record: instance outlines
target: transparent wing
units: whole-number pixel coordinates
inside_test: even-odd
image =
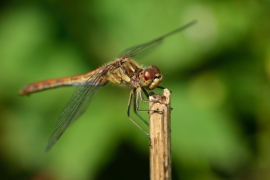
[[[107,80],[107,72],[112,68],[112,64],[105,67],[100,69],[99,69],[97,73],[96,73],[92,76],[82,85],[77,88],[70,99],[65,107],[62,111],[59,118],[58,119],[55,129],[50,138],[47,146],[45,151],[48,152],[53,146],[61,136],[70,124],[82,114],[86,109],[90,103],[91,100],[97,92],[102,86],[106,84]]]
[[[121,53],[120,53],[118,57],[126,56],[127,57],[132,57],[139,53],[140,52],[148,47],[149,47],[160,42],[164,39],[168,37],[189,27],[193,25],[198,21],[195,20],[185,25],[170,32],[160,37],[146,43],[132,47],[127,49]]]

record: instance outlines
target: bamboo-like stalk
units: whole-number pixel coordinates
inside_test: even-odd
[[[150,120],[149,124],[150,128],[150,138],[151,142],[150,147],[150,180],[171,180],[171,140],[170,135],[171,131],[170,126],[170,92],[168,89],[164,89],[163,95],[151,95],[149,98],[149,112]]]

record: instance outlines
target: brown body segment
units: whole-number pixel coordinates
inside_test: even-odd
[[[49,89],[54,88],[65,86],[75,86],[82,85],[85,81],[89,79],[89,77],[98,71],[100,69],[98,69],[88,73],[80,75],[66,77],[54,79],[44,80],[46,81],[41,81],[26,85],[26,86],[22,88],[19,92],[20,95],[28,95],[32,93],[40,91]]]
[[[65,86],[69,86],[73,85],[69,82],[71,82],[73,77],[64,77],[66,78],[53,79],[42,81],[26,85],[26,86],[22,88],[19,92],[20,95],[27,95],[35,92],[44,90],[58,87]]]

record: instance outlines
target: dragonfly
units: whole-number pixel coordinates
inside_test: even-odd
[[[151,41],[129,48],[120,54],[116,60],[96,69],[85,74],[60,78],[50,79],[29,84],[22,88],[18,93],[22,96],[49,89],[65,86],[78,86],[70,99],[62,111],[59,117],[54,130],[48,142],[45,152],[48,152],[54,145],[62,135],[70,124],[81,115],[83,114],[93,98],[100,88],[109,82],[131,88],[131,91],[129,97],[127,111],[128,118],[141,130],[149,137],[148,132],[142,128],[139,124],[132,119],[130,115],[130,109],[132,101],[135,114],[148,126],[148,122],[141,117],[138,113],[140,111],[139,106],[139,101],[149,102],[143,98],[142,91],[148,99],[148,95],[147,90],[152,90],[156,88],[160,88],[165,89],[159,84],[161,84],[163,77],[158,67],[155,65],[145,68],[141,67],[131,58],[133,57],[143,50],[151,46],[160,42],[166,38],[191,26],[197,22],[193,21],[162,36]]]

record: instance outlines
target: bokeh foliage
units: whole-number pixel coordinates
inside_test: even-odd
[[[148,0],[126,1],[122,0],[110,1],[106,0],[92,1],[68,1],[60,0],[18,1],[1,1],[0,8],[0,80],[2,84],[0,90],[0,163],[1,171],[0,178],[9,179],[149,179],[148,160],[148,139],[126,117],[126,107],[129,94],[129,89],[108,85],[97,94],[86,113],[68,129],[49,153],[43,153],[58,116],[75,88],[61,88],[34,94],[29,97],[21,97],[17,95],[19,89],[26,84],[36,81],[85,73],[113,60],[122,51],[129,47],[146,42],[196,19],[198,23],[186,30],[170,37],[150,52],[137,59],[140,64],[159,66],[164,75],[163,86],[172,90],[172,155],[174,179],[270,179],[270,87],[269,83],[270,71],[270,1],[176,1],[158,1]]]

